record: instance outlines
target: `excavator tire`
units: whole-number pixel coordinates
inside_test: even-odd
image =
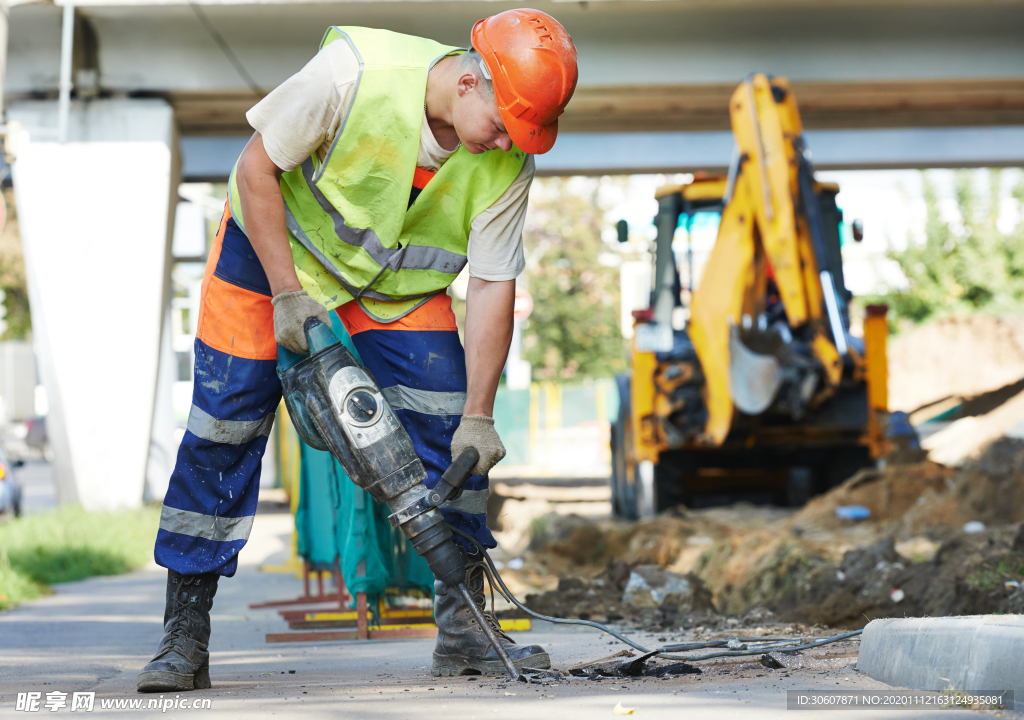
[[[618,417],[611,425],[610,439],[612,460],[612,471],[610,479],[613,513],[615,517],[628,520],[637,520],[640,516],[640,505],[637,493],[637,468],[627,451],[631,430],[630,395],[630,377],[627,373],[616,377],[620,400]],[[635,482],[630,482],[631,477]]]

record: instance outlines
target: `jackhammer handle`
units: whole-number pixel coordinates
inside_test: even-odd
[[[446,500],[458,498],[461,494],[463,484],[472,474],[472,469],[479,460],[479,451],[475,448],[469,447],[464,450],[442,475],[440,482],[431,490],[428,497],[431,504],[437,507]]]
[[[441,479],[458,489],[472,474],[472,469],[479,460],[479,452],[476,448],[467,447],[443,474]]]

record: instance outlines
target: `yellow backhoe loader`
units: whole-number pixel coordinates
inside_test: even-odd
[[[619,378],[620,413],[612,428],[614,509],[619,516],[636,519],[682,503],[693,508],[740,497],[780,504],[800,504],[879,458],[889,447],[883,431],[887,401],[885,307],[869,307],[862,338],[851,335],[840,248],[843,218],[836,204],[837,185],[815,181],[794,95],[785,79],[756,74],[744,81],[730,98],[730,114],[736,149],[726,177],[699,174],[688,184],[663,187],[658,192],[653,288],[650,307],[635,312],[630,375]],[[691,257],[687,287],[683,287],[673,243],[681,229],[687,234],[708,213],[718,222],[717,237],[695,288]],[[855,221],[851,230],[857,240],[862,229]],[[620,222],[620,241],[629,230]]]

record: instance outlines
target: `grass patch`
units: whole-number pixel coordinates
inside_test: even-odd
[[[970,587],[977,590],[988,591],[1002,586],[1006,580],[1021,581],[1024,577],[1024,560],[1011,559],[1002,559],[994,568],[987,564],[983,564],[971,575],[965,578],[965,583]]]
[[[49,592],[49,584],[75,581],[94,576],[122,574],[142,566],[150,560],[160,515],[160,506],[149,506],[140,509],[88,514],[80,506],[65,506],[53,511],[29,516],[0,525],[0,611]]]

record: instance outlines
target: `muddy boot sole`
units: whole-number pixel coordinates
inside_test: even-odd
[[[200,669],[194,674],[178,673],[167,671],[141,671],[137,679],[137,692],[161,692],[184,691],[199,689],[208,689],[212,687],[208,666]]]
[[[460,655],[440,655],[434,652],[431,669],[431,675],[435,677],[444,677],[477,674],[495,674],[506,675],[507,671],[503,663],[499,660],[487,661]],[[550,656],[545,652],[524,657],[514,661],[514,665],[521,670],[525,668],[550,669]]]

